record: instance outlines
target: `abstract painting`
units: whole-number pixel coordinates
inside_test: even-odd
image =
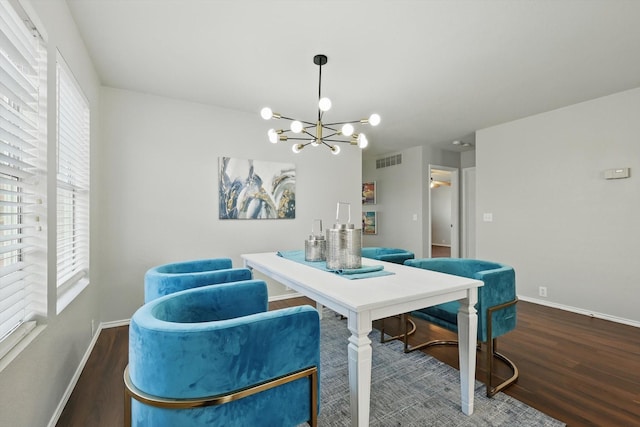
[[[296,172],[294,164],[221,157],[219,161],[219,219],[295,219],[295,194]]]

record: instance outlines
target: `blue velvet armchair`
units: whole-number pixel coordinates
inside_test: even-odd
[[[144,299],[145,303],[162,296],[175,292],[202,286],[253,279],[250,269],[243,268],[232,268],[232,261],[228,257],[177,262],[153,267],[146,272],[144,279]]]
[[[125,425],[156,427],[243,426],[295,426],[305,422],[316,426],[318,409],[319,384],[318,373],[320,364],[319,345],[320,333],[318,312],[310,305],[267,311],[267,286],[263,280],[251,280],[240,282],[200,287],[178,292],[153,300],[137,310],[131,320],[129,334],[129,364],[124,374],[125,386]]]
[[[406,260],[414,258],[414,253],[403,249],[383,247],[363,247],[361,251],[361,256],[364,257],[379,260],[400,264],[403,264]]]
[[[478,315],[478,329],[477,338],[479,342],[486,344],[485,364],[487,372],[486,385],[487,396],[491,397],[517,380],[519,373],[514,363],[502,354],[497,352],[497,338],[502,335],[516,328],[516,306],[517,300],[515,282],[515,273],[512,267],[498,263],[473,259],[449,258],[433,258],[408,260],[405,265],[476,279],[484,282],[484,286],[478,288],[478,301],[475,307]],[[457,333],[457,313],[460,304],[456,301],[446,303],[413,311],[410,315],[427,321]],[[491,386],[494,369],[494,359],[500,359],[512,369],[512,376],[495,387]],[[457,342],[445,341],[433,341],[410,347],[405,337],[405,352],[416,350],[427,346],[439,344],[457,344]]]

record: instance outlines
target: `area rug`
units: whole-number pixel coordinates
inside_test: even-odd
[[[500,392],[492,398],[486,398],[484,384],[476,381],[474,411],[470,417],[461,413],[459,371],[420,351],[404,354],[401,341],[379,344],[379,332],[374,330],[369,337],[372,341],[373,353],[370,417],[370,426],[381,427],[401,426],[414,427],[437,426],[453,427],[462,426],[563,426],[566,425]],[[347,349],[347,340],[350,334],[345,319],[341,319],[333,312],[325,308],[321,325],[321,408],[318,421],[320,427],[348,426],[350,422]]]

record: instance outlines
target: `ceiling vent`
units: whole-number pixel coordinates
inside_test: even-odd
[[[402,155],[400,154],[396,154],[398,155],[394,155],[376,160],[376,169],[384,168],[387,167],[391,166],[400,165],[402,162]]]

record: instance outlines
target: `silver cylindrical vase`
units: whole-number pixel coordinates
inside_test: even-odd
[[[327,241],[326,241],[322,231],[322,220],[316,219],[312,225],[312,233],[309,237],[309,239],[305,241],[305,261],[326,261],[326,255]],[[316,232],[315,225],[319,221],[319,232]]]
[[[362,230],[355,228],[354,224],[350,223],[350,206],[348,203],[338,202],[336,217],[336,222],[332,228],[327,230],[327,245],[326,264],[327,268],[332,270],[343,269],[355,269],[361,267]],[[349,208],[348,218],[346,223],[339,223],[340,205],[347,204]]]

